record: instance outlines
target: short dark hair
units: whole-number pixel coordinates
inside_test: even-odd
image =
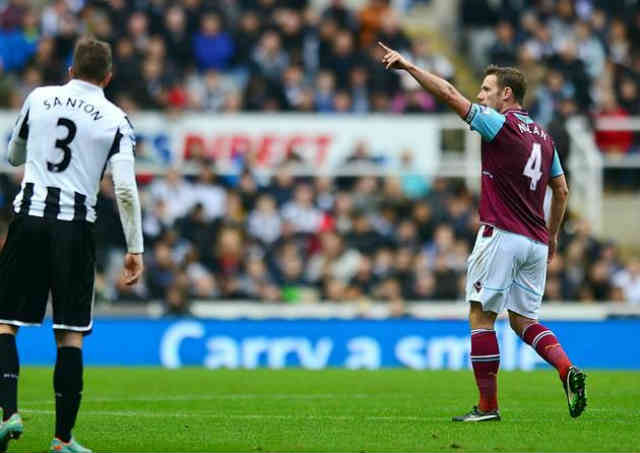
[[[503,88],[507,87],[511,88],[515,99],[518,103],[522,104],[526,93],[527,85],[527,81],[525,76],[519,69],[512,67],[502,67],[495,65],[489,65],[485,71],[485,76],[494,75],[496,76],[499,87]]]
[[[108,43],[91,38],[87,37],[80,39],[76,44],[74,51],[72,67],[75,77],[81,79],[99,83],[103,81],[111,71],[112,67],[112,53],[110,45]]]

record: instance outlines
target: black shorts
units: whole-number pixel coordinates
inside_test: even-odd
[[[45,315],[49,292],[52,297],[53,319],[53,328],[57,329],[89,333],[92,327],[92,309],[94,296],[95,256],[94,224],[84,221],[65,221],[22,215],[17,215],[10,225],[6,242],[0,254],[0,323],[20,326],[40,324]]]

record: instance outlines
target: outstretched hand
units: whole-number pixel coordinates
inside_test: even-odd
[[[377,42],[386,52],[381,61],[386,67],[386,69],[407,69],[410,67],[411,63],[398,52],[390,48],[381,42]]]

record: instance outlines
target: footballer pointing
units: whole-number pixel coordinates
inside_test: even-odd
[[[522,107],[526,86],[525,76],[517,68],[488,66],[475,104],[470,102],[450,83],[414,65],[397,52],[380,43],[386,52],[382,60],[387,69],[405,70],[426,90],[444,102],[482,136],[481,155],[481,195],[479,212],[481,224],[474,247],[468,260],[466,299],[470,304],[471,360],[479,393],[479,403],[467,414],[455,417],[454,422],[500,421],[497,394],[497,379],[500,357],[494,325],[497,315],[507,309],[512,329],[543,358],[557,369],[566,394],[570,415],[577,418],[586,408],[585,374],[572,364],[553,332],[537,321],[545,284],[547,264],[556,252],[558,232],[567,206],[568,188],[552,138],[536,123]],[[551,211],[548,226],[545,221],[543,206],[547,185],[552,191]]]
[[[120,216],[127,244],[123,275],[125,283],[130,285],[138,281],[143,269],[142,257],[143,247],[140,206],[134,171],[135,136],[125,113],[105,98],[103,88],[111,81],[111,50],[108,44],[92,39],[81,39],[75,47],[69,82],[65,85],[36,88],[27,98],[14,128],[9,145],[9,161],[13,166],[25,165],[21,190],[14,200],[15,216],[10,226],[7,241],[0,255],[0,405],[3,411],[3,421],[0,427],[0,451],[6,451],[9,440],[19,438],[24,426],[17,410],[17,393],[19,363],[15,337],[20,327],[41,324],[50,292],[52,298],[54,334],[58,350],[54,374],[54,385],[56,413],[55,434],[49,450],[65,453],[90,451],[79,444],[71,435],[79,408],[83,386],[82,338],[92,330],[92,308],[94,295],[95,249],[94,235],[95,207],[100,181],[108,163],[111,167]]]

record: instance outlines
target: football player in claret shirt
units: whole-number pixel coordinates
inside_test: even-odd
[[[482,161],[480,213],[481,224],[474,248],[468,260],[466,299],[470,304],[471,360],[479,393],[479,403],[469,413],[454,417],[453,421],[498,421],[497,377],[500,355],[494,326],[497,315],[507,309],[512,329],[542,357],[557,370],[567,397],[571,417],[578,417],[586,408],[585,374],[572,364],[553,332],[537,321],[545,286],[547,263],[552,260],[556,251],[558,232],[567,206],[568,190],[564,174],[552,139],[529,115],[522,107],[526,86],[525,76],[516,68],[491,66],[487,68],[476,103],[471,103],[450,83],[414,65],[400,54],[381,43],[386,52],[382,60],[387,69],[406,70],[428,91],[444,102],[480,134],[482,139],[481,156]],[[543,205],[547,186],[553,190],[549,222],[545,221]]]

